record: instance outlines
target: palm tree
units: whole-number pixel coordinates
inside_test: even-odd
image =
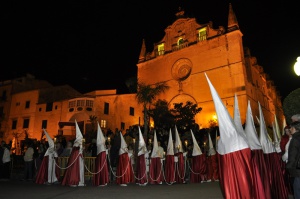
[[[136,98],[139,104],[143,104],[144,112],[144,136],[147,140],[148,126],[148,110],[147,108],[148,104],[150,109],[150,106],[154,101],[158,95],[165,92],[170,87],[164,82],[160,82],[153,85],[148,85],[144,83],[138,83],[137,88]]]

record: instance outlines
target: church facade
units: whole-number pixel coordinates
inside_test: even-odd
[[[275,115],[280,122],[283,118],[283,114],[281,100],[272,80],[263,72],[263,67],[258,64],[256,58],[251,56],[250,50],[243,46],[243,35],[240,29],[234,12],[230,3],[228,18],[228,28],[220,27],[214,30],[212,21],[206,24],[199,24],[195,18],[185,17],[184,11],[180,10],[176,13],[177,19],[169,26],[165,30],[165,34],[163,38],[155,44],[152,52],[148,52],[144,40],[143,42],[137,66],[138,68],[138,81],[151,85],[160,82],[164,82],[171,88],[157,98],[167,100],[171,109],[175,103],[190,101],[198,105],[203,110],[196,117],[196,122],[202,127],[208,127],[210,120],[214,120],[216,113],[205,74],[207,75],[216,89],[228,110],[233,117],[234,100],[234,96],[237,95],[242,124],[244,124],[246,116],[247,104],[249,99],[254,115],[258,116],[258,101],[261,105],[264,113],[266,124],[270,126],[274,120]]]

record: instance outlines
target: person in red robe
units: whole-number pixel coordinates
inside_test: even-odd
[[[176,126],[175,124],[175,160],[175,179],[176,183],[183,184],[181,183],[186,183],[185,180],[185,167],[186,163],[185,159],[187,152],[183,153],[183,149],[181,140]]]
[[[253,176],[251,164],[251,151],[247,142],[245,138],[238,132],[234,123],[228,111],[222,101],[217,92],[211,83],[208,77],[205,72],[206,78],[210,89],[214,104],[217,115],[220,133],[220,138],[218,141],[218,149],[219,177],[221,190],[224,198],[235,198],[252,199],[254,198],[253,189],[252,190],[254,179],[253,181]]]
[[[121,146],[119,150],[119,158],[116,175],[116,183],[120,185],[121,186],[127,186],[127,184],[135,182],[134,181],[134,175],[131,162],[131,158],[130,158],[132,154],[127,152],[129,151],[128,150],[127,145],[124,138],[122,134],[122,132],[120,132],[121,142]]]
[[[43,129],[44,133],[45,134],[48,141],[49,146],[47,150],[44,155],[40,168],[36,177],[35,182],[38,184],[45,184],[50,185],[54,183],[59,183],[59,179],[60,173],[59,167],[56,165],[56,161],[58,156],[54,147],[55,146],[53,141],[45,129]]]
[[[207,157],[206,159],[208,172],[207,173],[207,181],[205,182],[218,181],[219,181],[218,165],[217,160],[217,155],[215,150],[213,146],[211,138],[210,133],[208,133],[208,146]]]
[[[67,170],[66,170],[61,184],[65,186],[66,185],[73,187],[81,186],[85,186],[84,169],[83,148],[83,136],[75,119],[76,134],[76,138],[74,142],[73,146],[69,159],[68,158]]]
[[[207,167],[206,163],[206,159],[205,154],[203,154],[201,149],[198,144],[196,139],[195,138],[193,133],[190,129],[191,133],[193,142],[193,148],[190,172],[190,182],[193,183],[198,183],[202,182],[206,180]]]
[[[146,186],[148,182],[147,172],[146,163],[146,158],[148,157],[148,153],[146,145],[142,134],[139,126],[138,125],[139,135],[139,139],[138,152],[136,170],[137,168],[137,178],[136,183],[141,186]]]
[[[248,101],[247,113],[246,114],[245,133],[251,150],[252,158],[252,163],[254,175],[256,178],[253,179],[256,181],[260,179],[258,177],[260,177],[262,184],[262,186],[258,186],[260,184],[259,181],[253,184],[258,185],[254,187],[256,190],[257,196],[259,196],[262,198],[271,199],[271,192],[270,181],[268,173],[269,172],[267,169],[263,152],[261,143],[260,143],[256,129],[254,124],[252,112],[250,104],[250,101]],[[264,192],[265,197],[259,195],[259,193],[263,194]]]
[[[93,183],[94,186],[106,186],[109,182],[109,174],[107,158],[107,151],[105,143],[106,141],[101,129],[101,128],[98,121],[97,124],[97,138],[96,142],[97,146],[97,154],[95,162],[95,169],[92,183]]]
[[[259,109],[260,125],[260,129],[259,140],[262,146],[263,151],[267,169],[269,175],[271,194],[272,194],[271,198],[274,199],[284,199],[288,198],[288,190],[286,186],[284,181],[284,177],[281,168],[281,162],[280,164],[281,159],[277,158],[279,157],[275,149],[275,147],[271,141],[268,137],[268,134],[261,106],[259,102],[258,101]]]
[[[156,131],[154,129],[154,137],[153,146],[149,168],[149,183],[152,184],[162,184],[163,178],[163,163],[162,163],[164,156],[164,152],[162,147],[160,146],[159,145],[157,139]]]
[[[171,129],[170,128],[168,144],[167,149],[167,153],[165,163],[165,167],[164,178],[165,182],[169,185],[171,185],[176,182],[175,179],[175,169],[174,152],[174,147],[173,142]]]

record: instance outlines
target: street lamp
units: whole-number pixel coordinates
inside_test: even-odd
[[[295,64],[294,65],[294,70],[297,75],[300,76],[300,57],[297,57],[297,60]]]

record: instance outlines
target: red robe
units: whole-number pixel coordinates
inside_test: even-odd
[[[184,159],[183,154],[182,152],[178,152],[176,155],[178,158],[178,162],[175,163],[175,179],[176,183],[185,183],[185,157]]]
[[[166,155],[165,173],[165,180],[167,184],[171,184],[175,182],[175,168],[174,155]]]
[[[117,176],[116,183],[119,184],[124,184],[133,183],[134,181],[134,174],[132,170],[131,163],[131,161],[128,155],[128,153],[124,153],[120,155],[119,154],[119,158],[117,170]]]
[[[45,155],[40,166],[40,168],[37,175],[35,182],[38,184],[50,183],[54,182],[54,179],[47,179],[49,178],[48,174],[49,162],[49,156],[47,155],[46,157]],[[59,179],[60,175],[60,171],[58,166],[56,164],[55,169],[55,173],[56,179]],[[55,164],[57,159],[58,158],[55,158],[53,163]]]
[[[200,183],[200,182],[205,180],[206,179],[205,174],[206,176],[207,170],[206,159],[205,154],[200,154],[202,155],[192,156],[191,164],[190,179],[191,184],[192,183]]]
[[[146,163],[145,154],[144,154],[137,156],[137,178],[136,183],[141,184],[147,184],[148,182],[147,176]]]
[[[106,155],[106,151],[102,151],[96,156],[95,165],[95,169],[94,173],[96,173],[93,177],[93,184],[94,186],[98,186],[105,185],[109,183],[109,173],[107,159]]]
[[[155,157],[151,159],[149,167],[149,180],[150,184],[161,184],[163,179],[163,166],[160,157]]]

